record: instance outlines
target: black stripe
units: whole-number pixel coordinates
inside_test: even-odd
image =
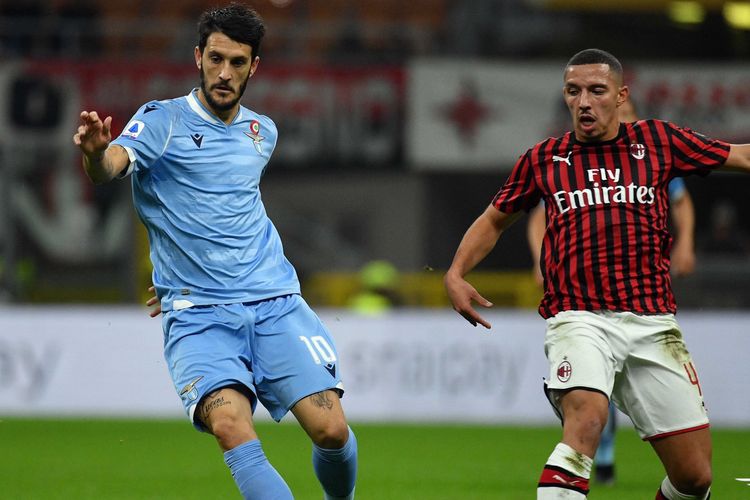
[[[664,310],[671,307],[673,293],[671,289],[671,281],[667,271],[660,271],[664,259],[669,259],[669,249],[671,245],[671,236],[667,229],[667,216],[669,209],[667,186],[670,179],[668,175],[659,175],[658,179],[652,176],[650,184],[655,187],[656,204],[651,211],[656,218],[651,225],[651,234],[652,238],[651,245],[650,264],[655,273],[655,282],[652,287],[650,296],[654,305],[652,310]],[[668,146],[660,143],[660,135],[655,122],[649,121],[649,128],[654,144],[661,148]],[[649,171],[661,174],[662,165],[652,164],[650,156],[647,155]],[[653,260],[658,258],[658,262]]]
[[[561,224],[565,221],[561,217],[560,232],[560,237],[558,241],[562,240],[563,245],[560,251],[560,261],[564,264],[562,268],[562,277],[565,285],[559,290],[564,293],[557,297],[558,306],[562,306],[561,299],[567,298],[570,302],[569,307],[562,307],[562,309],[571,309],[576,310],[580,308],[574,294],[574,285],[572,277],[571,268],[572,256],[571,252],[573,243],[570,230],[571,224]],[[574,183],[570,183],[570,173],[572,169],[566,164],[562,167],[562,162],[558,162],[558,167],[556,173],[560,179],[560,189],[564,191],[569,192]],[[569,148],[572,152],[570,158],[576,153],[580,156],[581,148]]]
[[[628,262],[628,269],[627,274],[630,276],[641,276],[643,273],[642,265],[644,253],[648,253],[646,246],[647,241],[644,237],[643,227],[641,223],[643,215],[640,212],[639,206],[634,201],[630,209],[632,212],[634,223],[631,227],[635,237],[635,262]],[[648,311],[644,294],[644,289],[648,287],[647,281],[642,278],[638,284],[640,289],[635,291],[635,297],[631,296],[630,302],[640,311]],[[636,186],[644,185],[640,175],[637,161],[632,155],[628,153],[628,164],[632,177],[631,182]],[[647,142],[641,126],[635,130],[637,140],[642,144],[651,144],[652,140]],[[633,299],[637,300],[638,306],[633,303]],[[635,265],[636,269],[630,267],[631,263]]]
[[[608,302],[604,290],[604,278],[608,283],[607,288],[611,290],[617,285],[609,266],[601,260],[601,245],[604,244],[604,255],[608,257],[612,253],[607,250],[609,239],[607,231],[608,217],[610,210],[605,203],[601,205],[595,205],[590,212],[590,222],[592,242],[591,261],[591,267],[597,299],[597,308],[601,309],[605,308]],[[604,151],[598,150],[596,153],[596,167],[603,168],[608,172],[606,158]],[[601,196],[603,188],[606,184],[606,179],[601,179],[599,191]],[[600,239],[600,233],[605,236]],[[610,149],[617,146],[613,144]]]
[[[668,127],[668,133],[676,156],[678,156],[686,163],[694,162],[696,160],[685,152],[674,142],[677,138],[690,151],[702,157],[704,157],[719,165],[723,164],[724,156],[714,151],[716,150],[725,151],[726,149],[723,145],[718,144],[714,141],[709,141],[682,129],[673,124]]]
[[[586,275],[587,268],[595,259],[593,250],[587,259],[585,248],[586,241],[585,234],[586,226],[584,222],[584,212],[588,217],[590,230],[594,208],[590,206],[588,207],[581,207],[575,210],[575,217],[576,221],[575,226],[578,229],[575,243],[577,250],[571,257],[575,257],[578,270],[577,274],[581,297],[584,304],[584,309],[589,310],[594,309],[594,305],[591,300],[592,295]],[[597,151],[585,149],[581,151],[581,166],[574,170],[582,169],[582,182],[573,186],[579,189],[583,190],[587,188],[586,181],[586,171],[592,167],[591,160],[591,156]],[[572,173],[576,176],[576,171]]]
[[[569,470],[562,467],[550,464],[545,464],[544,469],[552,470],[563,473],[571,477],[584,479],[586,479],[573,473]]]
[[[647,260],[647,266],[641,274],[650,273],[648,278],[642,278],[643,288],[640,292],[644,309],[650,311],[658,309],[659,300],[657,291],[659,283],[658,270],[655,259],[657,247],[661,250],[661,246],[657,244],[660,239],[658,232],[658,215],[656,220],[652,220],[654,206],[637,205],[639,217],[637,227],[642,231],[638,240],[642,242],[639,246]],[[655,186],[654,177],[654,167],[658,170],[659,166],[652,163],[650,155],[646,155],[644,167],[645,179],[640,179],[640,171],[638,161],[631,157],[631,161],[639,176],[639,182],[635,182],[637,186]],[[635,133],[640,143],[661,147],[657,142],[653,121],[645,121],[648,130],[640,129]],[[649,137],[644,136],[647,130]]]

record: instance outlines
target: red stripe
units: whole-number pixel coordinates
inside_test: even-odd
[[[671,436],[695,431],[708,428],[711,425],[707,423],[701,425],[689,428],[663,433],[651,436],[644,437],[643,440],[646,441],[651,441],[657,439]]]
[[[547,465],[543,470],[538,483],[538,487],[560,487],[577,491],[587,495],[589,491],[589,480],[572,474],[558,467],[553,468]]]
[[[655,499],[656,500],[669,500],[662,492],[660,488],[657,492]]]

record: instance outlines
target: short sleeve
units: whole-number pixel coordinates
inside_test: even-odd
[[[124,128],[119,137],[111,142],[124,147],[127,152],[131,162],[129,166],[121,176],[127,175],[138,169],[148,169],[161,157],[169,141],[172,128],[171,114],[163,103],[153,101],[145,105],[138,110]]]
[[[541,198],[541,192],[535,182],[531,159],[531,150],[530,150],[520,157],[503,186],[493,199],[492,204],[499,210],[506,213],[514,213],[522,210],[529,211],[535,207],[539,202]]]
[[[674,203],[680,200],[686,194],[687,190],[684,180],[680,177],[675,177],[669,182],[668,187],[668,195],[671,203]]]
[[[705,176],[713,170],[722,166],[729,155],[730,145],[723,141],[712,139],[686,128],[681,128],[671,123],[667,122],[673,160],[672,167],[678,171],[673,173],[674,176],[682,176],[696,174]]]

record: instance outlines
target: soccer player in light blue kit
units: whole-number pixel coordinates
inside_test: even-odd
[[[199,42],[194,54],[202,85],[182,98],[149,102],[139,109],[117,139],[111,141],[111,117],[102,120],[95,111],[83,111],[74,143],[83,151],[83,167],[93,182],[100,183],[131,174],[135,208],[148,231],[154,284],[163,314],[164,354],[176,389],[195,428],[214,435],[244,499],[293,499],[290,489],[264,455],[251,417],[258,400],[278,422],[290,409],[313,442],[312,462],[326,499],[353,499],[357,467],[357,441],[346,420],[339,400],[343,392],[335,346],[327,329],[303,300],[295,270],[285,257],[279,235],[267,216],[260,198],[259,182],[277,142],[277,129],[271,120],[239,104],[247,83],[259,66],[258,52],[265,28],[256,11],[236,3],[204,12],[199,20]]]

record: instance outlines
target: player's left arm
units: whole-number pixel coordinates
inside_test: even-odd
[[[724,164],[720,169],[723,170],[750,173],[750,144],[730,144],[730,149],[728,157]]]

